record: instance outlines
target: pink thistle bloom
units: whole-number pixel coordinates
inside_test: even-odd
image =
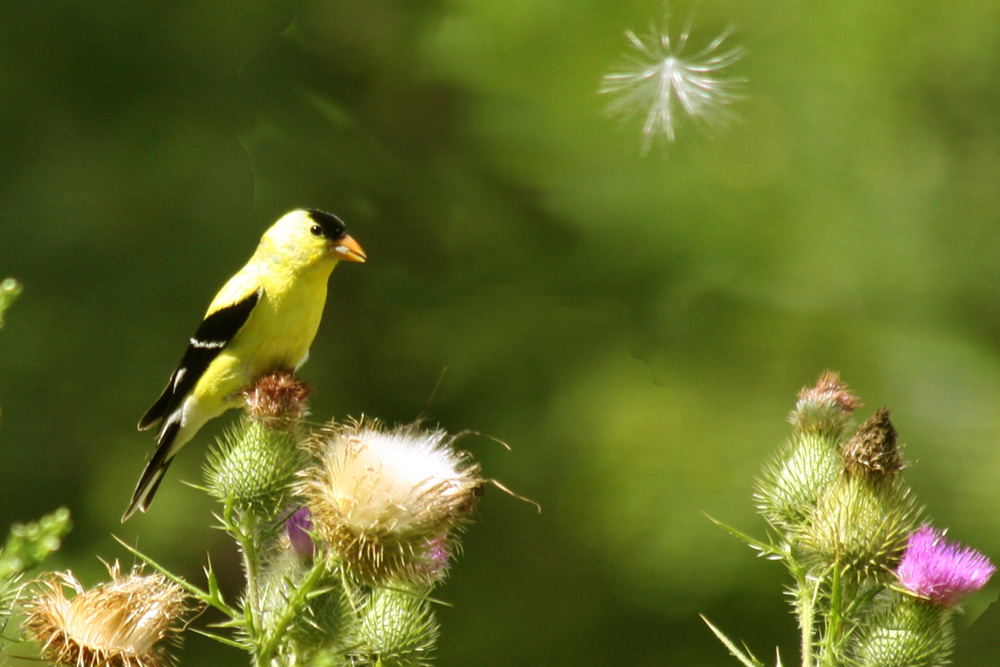
[[[954,606],[967,596],[978,591],[986,585],[996,569],[987,557],[974,549],[946,540],[944,531],[936,530],[927,523],[911,534],[896,573],[903,587],[911,593],[945,606]]]

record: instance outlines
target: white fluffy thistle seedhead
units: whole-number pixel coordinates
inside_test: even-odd
[[[607,114],[627,120],[642,115],[642,152],[646,154],[656,140],[675,141],[679,123],[685,116],[714,134],[719,132],[738,118],[729,106],[743,97],[739,92],[746,79],[723,76],[724,72],[745,55],[744,47],[724,47],[734,28],[728,27],[704,48],[689,55],[683,54],[691,32],[692,22],[690,18],[678,38],[672,40],[665,20],[661,28],[653,24],[646,35],[641,36],[629,30],[625,34],[634,49],[625,56],[622,68],[603,77],[599,92],[613,97],[606,110]]]
[[[312,515],[313,530],[319,540],[348,565],[349,570],[364,581],[377,582],[393,579],[430,584],[440,579],[445,568],[441,562],[457,549],[457,533],[469,522],[483,483],[479,466],[454,448],[454,438],[441,429],[421,429],[417,423],[388,430],[376,422],[359,422],[343,425],[331,424],[311,443],[318,462],[306,471],[298,489]]]
[[[40,582],[39,589],[27,604],[27,615],[22,625],[28,638],[40,645],[42,658],[55,663],[85,667],[111,666],[116,667],[161,667],[174,662],[162,645],[163,639],[176,638],[179,629],[175,622],[189,610],[183,589],[160,574],[142,575],[137,569],[126,576],[120,575],[120,566],[116,563],[108,567],[112,580],[86,591],[70,572],[56,573]],[[66,598],[66,588],[76,593],[72,598]]]

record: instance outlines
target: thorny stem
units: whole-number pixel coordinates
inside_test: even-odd
[[[814,613],[815,591],[804,569],[796,567],[793,571],[797,580],[797,602],[801,635],[801,647],[802,667],[813,667],[813,644],[812,633],[814,625]]]
[[[256,658],[256,662],[259,667],[269,665],[286,630],[293,620],[301,611],[303,606],[326,571],[325,563],[318,557],[307,577],[298,584],[292,597],[287,602],[273,629],[260,645]]]
[[[246,602],[244,606],[244,618],[248,634],[255,641],[260,635],[259,618],[260,620],[259,596],[257,585],[259,570],[257,542],[258,536],[256,516],[252,512],[240,513],[239,522],[233,521],[233,510],[231,500],[226,505],[224,512],[224,521],[232,535],[236,538],[243,558],[243,564],[247,582],[246,595]]]
[[[830,598],[829,620],[824,639],[823,664],[832,667],[837,667],[836,656],[843,618],[841,609],[842,599],[841,567],[837,563],[832,568],[832,574]]]

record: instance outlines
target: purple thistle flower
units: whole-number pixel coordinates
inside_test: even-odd
[[[422,570],[429,581],[434,582],[444,581],[448,571],[452,554],[453,546],[449,543],[447,533],[427,541],[425,554],[423,554],[424,560]]]
[[[897,575],[903,587],[911,593],[945,606],[954,606],[967,596],[980,590],[989,580],[996,569],[987,557],[976,550],[945,539],[945,532],[936,530],[927,523],[911,534],[897,570]]]
[[[284,525],[284,530],[293,550],[301,556],[313,556],[315,545],[310,533],[313,529],[312,516],[309,508],[303,506],[289,516]]]

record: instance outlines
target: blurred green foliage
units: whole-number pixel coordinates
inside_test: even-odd
[[[5,581],[37,567],[52,554],[60,549],[63,540],[72,527],[69,511],[65,508],[59,508],[34,522],[13,524],[10,528],[5,545],[0,552],[0,580]]]
[[[5,312],[13,303],[23,290],[22,285],[12,278],[8,278],[0,282],[0,328],[2,328],[4,323],[3,317]]]
[[[740,631],[756,654],[795,655],[795,631],[780,590],[781,572],[711,525],[702,511],[748,530],[759,528],[750,500],[754,476],[788,432],[783,422],[798,389],[826,368],[837,369],[871,407],[887,404],[907,441],[908,477],[938,526],[994,558],[1000,553],[1000,289],[1000,4],[983,0],[955,4],[699,2],[690,43],[703,45],[731,22],[748,53],[735,72],[749,80],[738,124],[716,141],[690,131],[666,152],[640,157],[639,129],[606,119],[596,87],[629,47],[623,33],[662,18],[661,2],[299,1],[134,3],[51,1],[0,5],[0,271],[30,286],[0,336],[2,526],[68,505],[77,525],[60,555],[89,586],[103,576],[98,558],[125,557],[112,532],[197,581],[208,551],[224,586],[239,587],[238,560],[211,525],[211,500],[180,482],[199,480],[205,446],[231,416],[204,430],[178,460],[149,514],[117,524],[153,440],[133,425],[159,392],[218,286],[247,259],[265,227],[287,209],[308,205],[340,213],[370,259],[334,272],[325,320],[302,375],[315,386],[314,419],[369,414],[392,422],[427,416],[464,437],[486,474],[542,504],[543,513],[499,493],[488,494],[443,597],[438,664],[721,664],[728,658],[696,614]],[[234,656],[192,636],[181,653],[184,666],[224,664]],[[695,7],[687,1],[670,4],[678,27]]]

